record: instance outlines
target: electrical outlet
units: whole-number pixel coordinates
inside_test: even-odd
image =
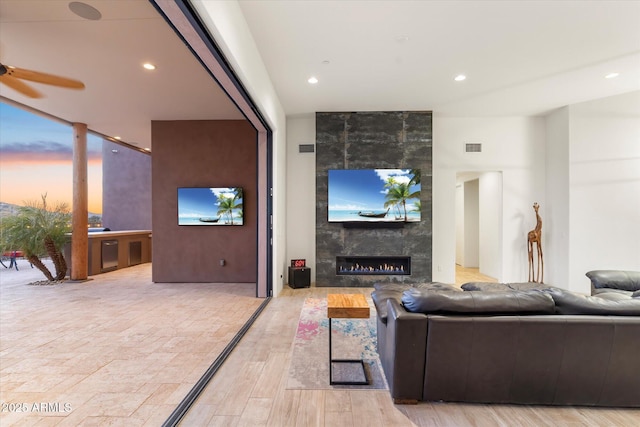
[[[219,263],[221,267],[222,266],[225,266],[226,263],[224,259],[220,259]]]

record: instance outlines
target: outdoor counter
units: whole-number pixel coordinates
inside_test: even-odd
[[[152,234],[151,230],[126,230],[124,231],[101,231],[88,233],[88,274],[89,276],[124,268],[143,263],[151,262],[151,240]],[[71,247],[70,242],[65,246],[65,258],[68,264],[69,272],[71,271],[71,257],[70,251]]]

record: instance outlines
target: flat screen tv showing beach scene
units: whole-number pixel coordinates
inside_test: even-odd
[[[243,192],[241,187],[180,187],[178,190],[178,225],[203,226],[214,226],[243,225]]]
[[[420,193],[421,187],[419,169],[352,169],[348,170],[328,170],[328,222],[419,222],[421,218]]]

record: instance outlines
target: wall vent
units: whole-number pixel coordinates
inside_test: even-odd
[[[465,146],[465,152],[470,153],[478,153],[482,151],[482,144],[480,143],[466,143]]]
[[[299,153],[313,153],[314,151],[314,144],[300,144],[299,147]]]

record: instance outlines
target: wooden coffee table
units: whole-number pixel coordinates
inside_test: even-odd
[[[332,319],[337,318],[350,319],[359,318],[368,319],[370,316],[370,308],[363,294],[327,294],[327,316],[329,320],[329,373],[330,385],[365,385],[369,383],[363,359],[332,359],[332,332],[331,330]],[[333,376],[333,363],[356,363],[362,366],[364,381],[334,381]]]

